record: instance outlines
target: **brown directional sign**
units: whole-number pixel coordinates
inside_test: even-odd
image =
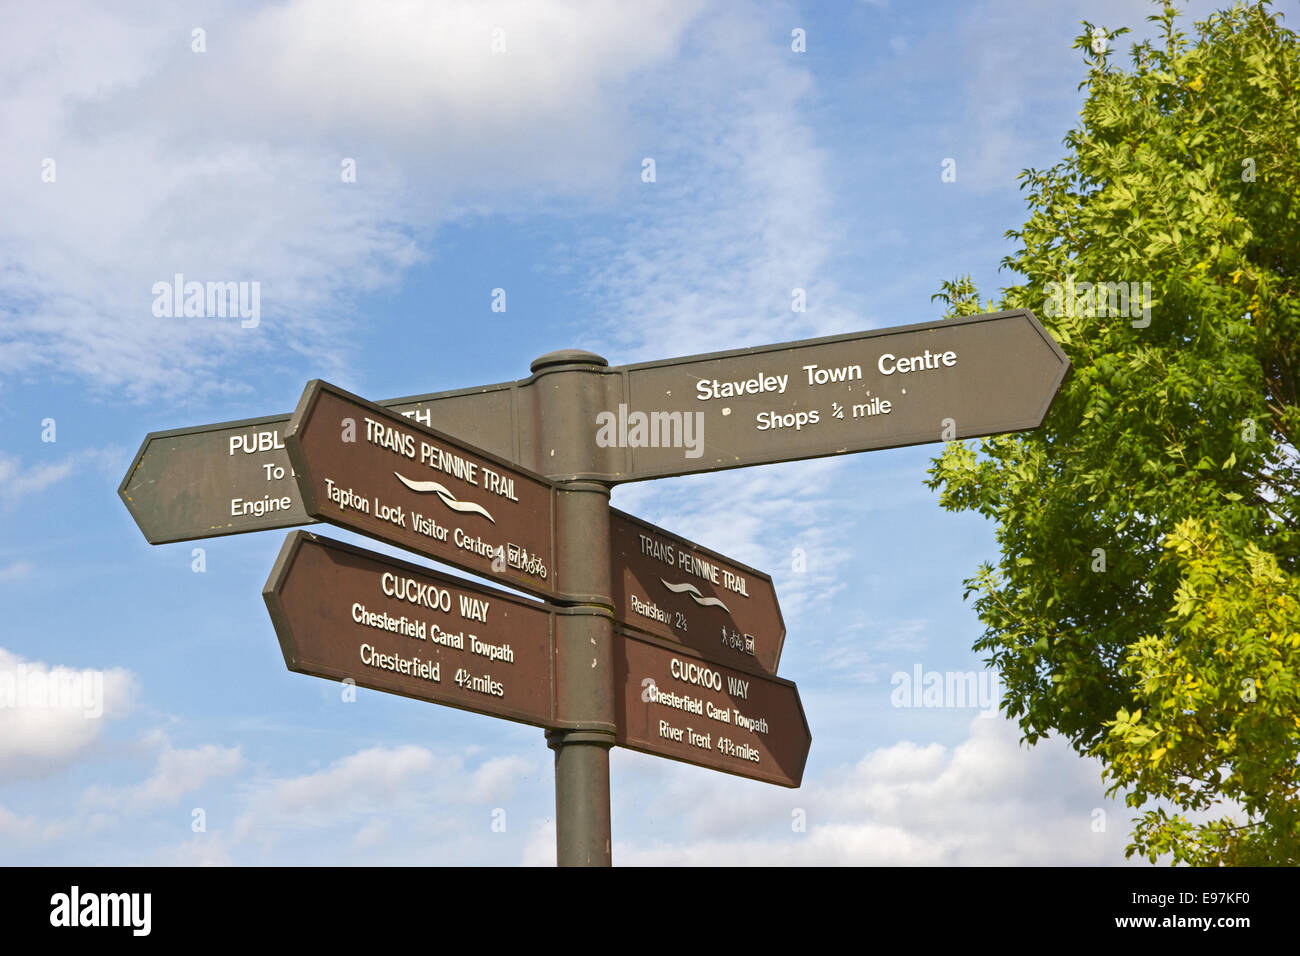
[[[735,670],[625,632],[614,633],[615,701],[618,744],[636,750],[792,788],[800,785],[811,742],[811,735],[796,687],[792,682]]]
[[[557,594],[555,530],[556,494],[552,482],[324,382],[309,383],[284,435],[306,514],[544,597]]]
[[[151,433],[145,438],[119,488],[119,495],[151,545],[308,524],[314,521],[304,510],[282,437],[290,416],[280,415]],[[427,424],[431,422],[435,405],[439,424],[448,430],[474,433],[476,442],[485,449],[514,458],[512,384],[390,400],[382,404],[394,411]]]
[[[615,437],[626,450],[626,468],[615,480],[628,481],[1033,429],[1041,424],[1068,369],[1068,359],[1028,309],[625,366],[624,406],[608,415],[604,443]],[[593,441],[601,445],[603,436],[593,424]]]
[[[297,530],[288,534],[263,593],[289,670],[335,680],[352,679],[356,685],[539,726],[550,726],[554,718],[553,615],[547,608],[489,588]]]
[[[747,671],[776,675],[786,631],[771,577],[616,509],[610,509],[611,582],[616,621],[625,626],[688,647],[712,661]]]

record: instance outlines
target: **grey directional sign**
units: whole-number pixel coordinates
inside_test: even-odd
[[[1068,358],[1027,309],[625,366],[624,403],[604,420],[616,429],[617,446],[627,452],[617,481],[629,481],[1034,429],[1041,424],[1069,367]],[[603,438],[593,426],[597,445]]]
[[[151,545],[309,524],[315,521],[305,513],[283,440],[290,416],[280,415],[149,433],[145,438],[119,488],[119,495]],[[439,421],[461,430],[473,429],[479,447],[514,457],[511,384],[389,400],[382,404],[407,417],[428,423],[435,402]]]

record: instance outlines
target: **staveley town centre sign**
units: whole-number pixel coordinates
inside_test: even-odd
[[[557,861],[565,866],[611,863],[608,750],[620,746],[788,787],[800,785],[812,738],[796,686],[776,675],[786,632],[770,576],[608,506],[614,483],[1033,429],[1041,424],[1070,366],[1065,355],[1027,309],[617,367],[586,351],[566,350],[540,357],[525,380],[372,403],[321,381],[309,383],[295,413],[147,435],[118,492],[150,544],[329,522],[532,595],[525,598],[299,530],[287,537],[263,593],[288,669],[539,727],[556,755]]]

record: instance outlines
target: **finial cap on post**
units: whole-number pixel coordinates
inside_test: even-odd
[[[535,373],[545,368],[561,365],[583,364],[601,367],[608,367],[608,360],[594,352],[578,349],[562,349],[544,354],[533,361],[530,366],[530,370]]]

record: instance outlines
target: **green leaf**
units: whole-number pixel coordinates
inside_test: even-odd
[[[1188,23],[1173,4],[1155,9],[1157,32],[1141,63],[1084,59],[1082,117],[1055,165],[1021,175],[1028,214],[1006,232],[1015,245],[1001,263],[1014,278],[998,308],[1030,307],[1042,314],[1050,282],[1139,282],[1151,322],[1135,329],[1129,315],[1085,314],[1044,318],[1073,367],[1044,422],[1037,430],[971,445],[971,459],[933,473],[943,506],[993,518],[1004,576],[985,574],[967,584],[984,629],[975,646],[999,667],[1007,706],[1028,744],[1055,735],[1101,760],[1106,778],[1133,807],[1159,806],[1133,822],[1132,849],[1139,857],[1199,865],[1300,865],[1300,488],[1293,454],[1300,423],[1295,376],[1300,367],[1300,279],[1300,39],[1276,9],[1252,2],[1235,5],[1202,23]],[[943,287],[953,310],[982,301],[968,275]],[[1247,156],[1256,163],[1256,180],[1242,178]],[[1105,571],[1093,570],[1095,548],[1105,551]]]

